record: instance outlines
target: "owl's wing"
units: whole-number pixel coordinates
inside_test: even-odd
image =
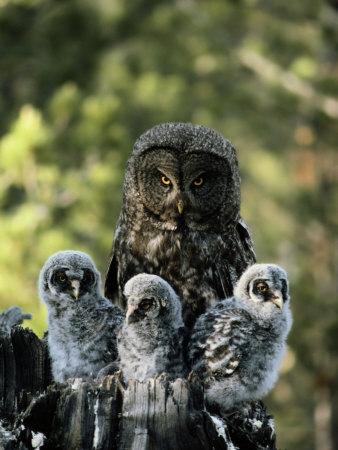
[[[111,300],[112,300],[115,304],[119,293],[118,276],[118,266],[116,256],[114,251],[114,247],[113,247],[108,264],[108,268],[106,273],[105,282],[105,296]]]
[[[256,262],[256,258],[249,230],[245,222],[240,217],[235,225],[232,235],[226,235],[222,236],[223,248],[220,248],[219,254],[221,258],[215,261],[213,269],[214,279],[213,283],[216,291],[219,298],[229,298],[233,293],[233,288],[238,279],[248,266]]]
[[[230,376],[237,368],[248,349],[250,342],[249,338],[252,327],[252,322],[250,316],[246,311],[233,309],[234,310],[225,311],[215,320],[213,332],[206,341],[204,356],[208,372],[212,376],[216,378],[219,377]]]
[[[112,254],[106,276],[105,285],[105,296],[118,306],[124,310],[126,309],[126,300],[123,294],[124,287],[127,281],[141,271],[138,267],[138,271],[135,262],[126,249],[122,248],[118,248]]]
[[[236,228],[239,238],[244,250],[246,258],[248,261],[248,265],[256,262],[256,257],[250,232],[245,222],[242,218],[239,218]]]
[[[194,326],[191,336],[187,336],[185,340],[186,347],[188,348],[188,353],[187,357],[189,364],[189,368],[197,373],[203,378],[205,375],[206,367],[204,355],[206,344],[207,337],[211,335],[213,328],[213,324],[215,320],[215,316],[214,309],[212,309],[205,313],[198,318]]]
[[[199,337],[195,335],[194,351],[189,353],[194,360],[194,365],[195,369],[200,370],[208,377],[219,378],[232,375],[249,349],[250,343],[250,335],[253,327],[250,314],[241,309],[231,308],[229,309],[214,309],[211,317],[206,317],[205,323],[207,326],[203,331],[201,326],[199,332]]]
[[[128,239],[123,230],[122,221],[124,220],[120,217],[116,228],[114,240],[106,274],[105,283],[105,296],[124,310],[126,306],[126,302],[123,294],[123,290],[126,282],[136,274],[142,272],[142,269],[136,267],[136,259],[131,255],[126,243]]]
[[[121,223],[123,219],[122,215],[120,215],[117,222],[114,234],[114,238],[111,253],[109,258],[108,267],[106,273],[104,291],[105,296],[113,302],[121,306],[120,302],[121,292],[121,287],[119,283],[119,263],[121,263],[121,254],[123,254],[123,249],[120,248],[124,240],[121,236],[121,232],[122,228]]]
[[[233,287],[234,283],[232,279],[231,274],[230,263],[229,265],[225,259],[221,265],[216,262],[213,263],[214,285],[218,298],[222,299],[227,298],[231,296],[233,292]]]

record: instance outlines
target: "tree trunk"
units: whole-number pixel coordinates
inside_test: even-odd
[[[203,386],[193,373],[188,379],[178,379],[172,382],[168,381],[165,375],[141,383],[133,380],[124,386],[119,372],[100,381],[75,379],[63,384],[51,384],[50,369],[45,342],[37,338],[31,330],[15,327],[10,334],[0,336],[0,449],[11,450],[29,450],[36,448],[48,450],[194,450],[275,449],[275,437],[272,418],[267,413],[260,401],[247,406],[224,419],[207,411],[204,404]]]

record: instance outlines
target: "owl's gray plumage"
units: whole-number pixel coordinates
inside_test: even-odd
[[[137,140],[127,165],[124,183],[123,205],[116,229],[111,260],[107,274],[105,289],[106,296],[125,308],[125,301],[122,294],[126,281],[136,274],[144,272],[157,274],[171,284],[182,300],[184,322],[190,328],[198,316],[219,299],[232,295],[234,284],[247,266],[255,261],[251,239],[245,224],[240,217],[240,181],[236,153],[232,144],[217,132],[207,127],[183,123],[169,123],[156,126],[146,132]]]
[[[164,280],[156,275],[144,274],[138,274],[128,281],[125,286],[124,292],[127,302],[127,309],[125,321],[118,334],[118,349],[121,369],[125,380],[134,379],[142,381],[160,374],[166,372],[169,377],[176,378],[184,376],[184,365],[182,351],[182,344],[184,336],[184,329],[181,311],[181,303],[171,286]]]
[[[228,410],[242,402],[261,399],[273,386],[277,379],[279,366],[286,347],[286,338],[291,326],[292,320],[289,305],[287,274],[278,266],[271,264],[255,264],[246,270],[236,285],[233,298],[222,301],[198,318],[193,331],[190,343],[189,356],[192,370],[196,371],[205,382],[207,402],[211,405],[217,405],[223,410]]]
[[[100,369],[117,358],[116,335],[116,329],[122,322],[124,316],[120,309],[102,296],[100,292],[100,275],[90,257],[84,253],[70,250],[56,253],[47,260],[40,273],[39,282],[39,290],[40,298],[46,303],[48,312],[48,343],[52,364],[53,380],[62,382],[69,378],[79,377],[83,378],[94,377]]]

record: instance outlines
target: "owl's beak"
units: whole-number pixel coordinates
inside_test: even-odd
[[[182,214],[184,209],[184,205],[182,200],[179,200],[177,204],[177,207],[179,214]]]
[[[71,285],[73,293],[75,299],[78,300],[80,291],[80,281],[78,280],[71,280]]]
[[[137,309],[137,307],[129,307],[126,313],[126,322],[128,325],[136,321],[136,315],[135,313]]]
[[[272,296],[272,303],[274,303],[278,308],[282,310],[283,308],[284,303],[282,295],[283,294],[279,291],[275,291]]]

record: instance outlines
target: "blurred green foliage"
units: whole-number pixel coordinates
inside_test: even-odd
[[[189,121],[214,127],[232,140],[238,149],[242,178],[242,214],[253,230],[259,261],[276,261],[290,272],[295,323],[280,381],[268,401],[276,416],[280,448],[303,450],[329,449],[322,439],[328,436],[338,449],[337,339],[338,335],[338,236],[337,192],[338,169],[337,135],[338,127],[338,21],[337,4],[310,0],[295,2],[256,0],[175,0],[134,0],[130,2],[119,0],[0,0],[0,309],[16,304],[35,315],[30,325],[41,335],[46,326],[44,310],[37,297],[36,284],[39,269],[48,256],[59,249],[74,248],[89,252],[104,272],[121,200],[121,187],[125,162],[137,136],[147,128],[164,121]]]

